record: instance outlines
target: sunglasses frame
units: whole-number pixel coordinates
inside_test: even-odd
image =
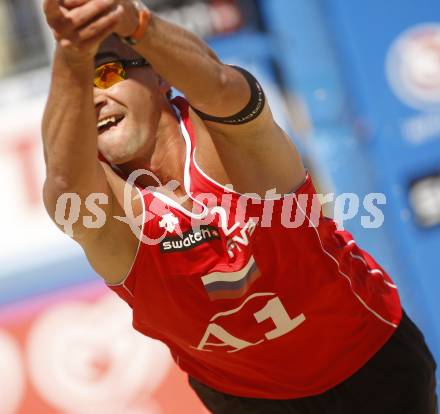
[[[138,58],[136,59],[117,59],[113,60],[103,63],[99,64],[95,69],[94,86],[100,89],[107,89],[119,82],[128,78],[126,71],[129,68],[134,68],[138,67],[151,66],[149,62],[144,58]],[[121,64],[123,71],[121,80],[114,83],[106,88],[99,87],[95,82],[96,74],[99,69],[104,66],[110,64],[114,64],[117,63]]]

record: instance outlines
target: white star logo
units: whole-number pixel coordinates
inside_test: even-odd
[[[179,226],[179,220],[173,213],[169,213],[162,216],[162,220],[158,223],[161,228],[165,228],[166,232],[172,233],[176,231],[176,227]]]

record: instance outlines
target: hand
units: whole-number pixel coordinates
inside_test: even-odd
[[[121,36],[129,36],[136,30],[139,18],[137,4],[131,0],[44,0],[44,10],[48,24],[51,28],[58,43],[66,53],[80,57],[89,56],[93,57],[96,53],[101,42],[109,35],[114,32]]]

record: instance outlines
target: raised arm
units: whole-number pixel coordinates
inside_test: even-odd
[[[120,15],[120,20],[114,27],[114,31],[121,37],[131,36],[139,26],[139,10],[143,9],[148,15],[146,29],[133,48],[153,65],[155,71],[186,96],[193,108],[211,117],[230,117],[239,113],[250,104],[252,86],[239,71],[221,62],[213,51],[201,40],[186,30],[164,20],[150,11],[138,1],[130,0],[64,0],[65,5],[74,11],[90,4],[98,4],[105,1],[112,13]],[[235,141],[237,150],[252,151],[255,157],[255,164],[265,170],[274,172],[275,178],[271,180],[280,191],[286,191],[297,186],[304,180],[305,172],[299,155],[291,141],[274,121],[267,102],[256,117],[252,118],[249,122],[233,125],[205,119],[205,124],[214,140],[228,139]],[[81,39],[87,39],[93,32],[93,25],[87,25],[80,32]],[[103,16],[98,22],[110,17]],[[78,22],[79,27],[84,22]]]
[[[54,58],[50,90],[42,124],[42,132],[46,165],[46,178],[44,188],[44,201],[49,214],[64,231],[61,218],[65,215],[63,199],[69,198],[71,212],[76,210],[74,203],[80,204],[79,213],[69,233],[85,250],[90,262],[103,277],[110,282],[118,281],[130,265],[137,246],[137,240],[128,226],[113,219],[115,215],[123,216],[124,212],[122,207],[123,181],[113,173],[110,167],[98,161],[97,136],[97,121],[93,98],[93,69],[95,53],[101,41],[111,33],[117,19],[116,13],[103,23],[97,35],[80,44],[74,44],[62,36],[73,31],[69,25],[68,10],[61,6],[57,0],[46,0],[44,6],[47,19],[57,38],[57,45]],[[104,213],[105,221],[99,225],[90,224],[89,216],[96,220],[85,201],[94,199],[93,194],[98,194],[99,207]],[[135,211],[140,214],[140,199],[133,202]],[[121,237],[111,237],[118,232]],[[133,190],[133,197],[137,191]]]
[[[300,156],[292,142],[275,122],[261,87],[253,76],[221,62],[213,51],[201,40],[187,31],[162,19],[148,11],[151,15],[146,33],[134,47],[138,53],[146,57],[152,64],[156,71],[170,83],[184,94],[192,106],[204,120],[206,126],[214,140],[228,139],[235,142],[236,148],[254,156],[256,164],[260,170],[266,170],[273,176],[261,188],[270,188],[277,187],[278,191],[290,191],[304,182],[305,172]],[[203,165],[203,160],[199,162]]]

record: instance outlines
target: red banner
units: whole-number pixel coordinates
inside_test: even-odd
[[[164,345],[139,334],[131,327],[130,308],[99,282],[9,306],[0,309],[0,414],[20,413],[27,414],[73,413],[84,414],[92,413],[121,414],[203,414],[207,413],[187,383],[186,375],[177,368]]]

